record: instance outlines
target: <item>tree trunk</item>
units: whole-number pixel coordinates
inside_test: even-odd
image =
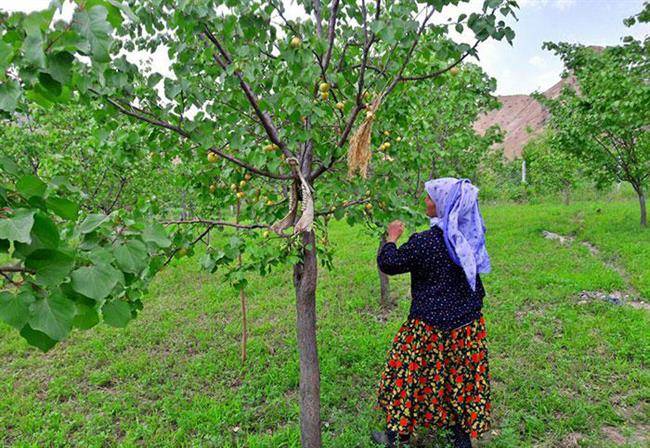
[[[314,230],[302,233],[302,260],[294,266],[294,285],[296,293],[297,334],[300,370],[300,412],[301,444],[302,448],[321,448],[320,419],[320,376],[316,334],[316,301],[317,269],[316,244]]]
[[[314,230],[302,232],[302,260],[294,266],[294,286],[296,293],[296,320],[300,370],[299,386],[300,392],[300,416],[301,444],[302,448],[321,448],[320,393],[320,374],[316,333],[316,299],[317,277],[317,261],[316,240]],[[313,142],[310,138],[305,144],[299,168],[311,184],[310,176],[313,158]],[[306,129],[310,129],[311,124],[308,119],[305,124]]]
[[[564,190],[563,188],[564,205],[570,205],[571,195],[571,189],[570,185],[565,185]]]
[[[640,223],[642,227],[648,227],[647,220],[647,215],[646,200],[645,193],[642,187],[636,189],[638,196],[640,208]]]
[[[380,306],[384,308],[388,308],[395,304],[391,301],[390,291],[390,282],[389,277],[378,268],[377,268],[379,276],[380,286]],[[385,235],[382,235],[379,245],[377,253],[378,256],[386,242]]]

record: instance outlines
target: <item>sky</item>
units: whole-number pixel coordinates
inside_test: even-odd
[[[506,42],[484,42],[479,47],[479,63],[488,74],[497,80],[497,95],[528,94],[536,90],[543,91],[559,81],[562,68],[560,59],[541,47],[545,41],[559,41],[603,46],[618,44],[622,36],[631,35],[640,38],[650,34],[650,25],[627,28],[623,25],[623,19],[638,13],[643,8],[643,0],[518,0],[520,8],[517,13],[518,21],[509,21],[516,34],[512,47]],[[30,11],[47,7],[49,0],[0,0],[0,10],[11,11]],[[465,11],[477,10],[476,5],[482,4],[482,0],[471,0],[467,5],[446,7],[437,18],[441,20]],[[169,62],[164,51],[160,51],[153,56],[153,68],[165,75],[169,74],[166,66]],[[468,35],[456,36],[459,40],[470,42],[472,37]],[[294,7],[292,15],[299,15],[300,11]]]

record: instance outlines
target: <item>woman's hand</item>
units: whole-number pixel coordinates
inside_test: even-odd
[[[395,220],[388,225],[387,230],[387,236],[386,241],[394,243],[398,240],[404,231],[404,225],[400,220]]]

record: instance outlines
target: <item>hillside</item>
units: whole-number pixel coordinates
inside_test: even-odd
[[[501,107],[479,117],[473,128],[482,135],[490,126],[499,125],[506,133],[502,145],[506,159],[512,160],[520,156],[525,145],[531,138],[540,133],[543,129],[548,117],[548,111],[537,101],[529,95],[506,95],[497,97]],[[575,87],[577,83],[575,77],[570,76],[559,81],[542,94],[548,98],[555,98],[559,96],[563,87],[567,85]],[[597,52],[602,52],[605,47],[596,45],[589,45],[590,49]]]
[[[503,143],[505,157],[511,160],[520,156],[525,145],[532,137],[540,133],[543,129],[548,117],[548,111],[530,95],[506,95],[497,97],[502,107],[481,116],[474,125],[474,129],[481,134],[493,125],[499,125],[506,133]],[[563,86],[567,84],[574,85],[576,80],[572,77],[561,80],[543,93],[546,97],[554,98],[559,95]]]

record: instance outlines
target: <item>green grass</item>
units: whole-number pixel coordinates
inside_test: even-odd
[[[141,316],[124,331],[103,326],[86,332],[77,332],[47,355],[29,348],[11,328],[0,326],[0,446],[154,446],[299,447],[298,366],[295,338],[294,298],[289,271],[251,280],[249,290],[249,339],[247,368],[240,367],[240,317],[238,296],[216,276],[204,274],[191,259],[164,271],[154,283]],[[594,301],[581,304],[577,295],[581,290],[625,290],[628,281],[650,301],[650,232],[638,229],[636,203],[583,203],[565,207],[557,205],[497,205],[483,208],[489,229],[488,246],[493,262],[493,273],[484,277],[488,295],[485,305],[493,380],[494,430],[480,445],[492,447],[609,447],[620,437],[630,446],[647,446],[650,389],[648,328],[650,321],[648,311]],[[378,308],[378,280],[374,261],[376,242],[360,231],[336,222],[330,234],[338,252],[333,272],[321,269],[317,302],[324,447],[369,447],[368,432],[379,427],[382,417],[371,408],[387,348],[408,311],[408,276],[395,277],[391,286],[399,299],[397,309],[387,314]],[[577,241],[567,247],[541,237],[542,230],[576,235]],[[587,240],[601,248],[603,257],[595,257],[577,240]],[[603,258],[624,267],[630,276],[625,280]],[[570,439],[579,439],[579,445],[570,445]]]

